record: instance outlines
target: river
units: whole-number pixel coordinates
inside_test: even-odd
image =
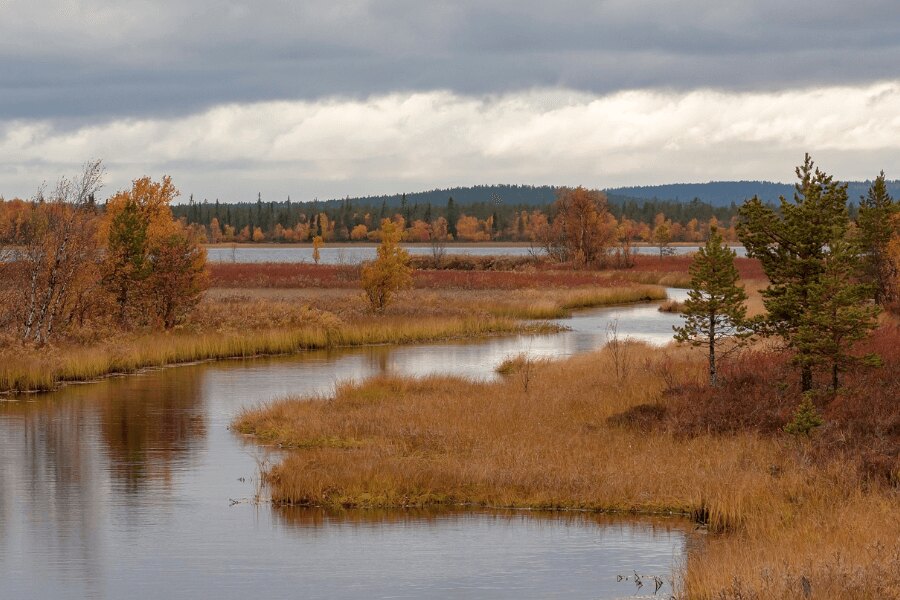
[[[265,450],[227,428],[240,409],[288,394],[327,394],[337,382],[388,372],[422,375],[437,372],[489,379],[502,359],[522,351],[553,358],[589,351],[605,343],[608,323],[617,322],[618,335],[664,344],[678,318],[648,305],[582,311],[562,322],[572,330],[553,335],[505,337],[473,342],[396,347],[384,346],[182,366],[65,387],[56,392],[0,402],[0,597],[14,599],[245,598],[257,595],[273,598],[619,598],[635,593],[634,584],[616,578],[634,572],[668,577],[683,559],[691,525],[679,519],[607,517],[582,513],[550,514],[495,511],[349,511],[337,513],[253,503],[259,466],[272,458]]]

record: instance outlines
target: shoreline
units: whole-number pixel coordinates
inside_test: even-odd
[[[212,249],[251,248],[307,248],[312,249],[312,243],[302,242],[261,242],[257,243],[247,242],[221,242],[203,244],[204,248]],[[520,248],[528,248],[535,247],[530,242],[516,241],[496,241],[494,242],[448,242],[445,246],[445,251],[449,251],[455,248],[507,248],[511,247]],[[325,242],[320,249],[337,248],[376,248],[380,245],[375,242]],[[672,242],[667,247],[701,247],[704,242]],[[430,242],[401,242],[401,247],[430,248]],[[655,244],[641,242],[632,244],[631,247],[656,248]],[[727,242],[728,247],[742,247],[742,244],[735,242]],[[539,247],[534,248],[540,252]]]
[[[306,351],[386,345],[410,345],[461,340],[474,340],[506,335],[526,335],[559,332],[565,328],[547,321],[570,317],[573,310],[659,302],[649,288],[636,286],[631,296],[623,296],[617,288],[589,295],[582,294],[564,298],[555,306],[533,306],[497,308],[480,317],[439,315],[413,321],[392,318],[344,324],[337,328],[317,326],[305,329],[262,331],[250,336],[210,332],[158,334],[115,341],[106,346],[91,346],[63,349],[54,357],[44,360],[35,356],[24,356],[24,364],[17,365],[8,360],[0,371],[0,398],[13,400],[24,394],[52,392],[70,383],[86,383],[163,368],[224,360],[293,355]]]

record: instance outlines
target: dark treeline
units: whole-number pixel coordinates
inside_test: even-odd
[[[550,207],[556,198],[558,187],[506,186],[497,185],[432,191],[413,194],[320,201],[295,202],[288,199],[281,201],[264,201],[260,195],[255,202],[226,203],[218,201],[197,201],[191,196],[186,203],[171,206],[176,218],[183,218],[189,223],[209,227],[214,221],[221,228],[230,227],[237,233],[247,228],[250,234],[258,227],[264,240],[272,240],[277,226],[288,230],[305,225],[311,225],[313,236],[322,214],[334,228],[334,240],[349,240],[354,227],[365,225],[370,228],[384,219],[400,215],[408,226],[418,220],[429,223],[441,217],[449,221],[452,234],[459,217],[468,216],[483,221],[490,219],[495,239],[505,239],[503,232],[514,226],[523,212],[539,211],[552,218]],[[607,195],[610,214],[620,220],[626,218],[639,223],[652,224],[657,215],[662,214],[674,223],[686,225],[692,220],[707,221],[713,217],[724,224],[729,222],[737,215],[737,205],[714,206],[695,198],[690,202],[639,199],[616,195]]]

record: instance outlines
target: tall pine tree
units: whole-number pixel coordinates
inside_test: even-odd
[[[875,300],[883,306],[889,304],[898,292],[894,284],[898,275],[896,267],[888,254],[888,245],[892,237],[896,232],[896,220],[892,217],[900,211],[900,205],[888,194],[884,175],[882,171],[869,188],[866,196],[860,198],[859,213],[857,219],[859,242],[864,255],[862,268],[865,279],[874,285]]]
[[[858,275],[862,258],[854,245],[848,240],[837,240],[832,243],[824,260],[824,270],[821,275],[810,287],[808,294],[809,307],[801,319],[796,333],[798,344],[812,358],[811,362],[830,365],[832,390],[837,391],[839,384],[839,373],[859,360],[849,353],[854,343],[865,337],[877,324],[878,306],[871,301],[874,291],[874,285],[860,281]]]
[[[807,153],[802,165],[795,169],[798,179],[792,201],[781,197],[779,212],[765,205],[757,197],[750,200],[740,207],[738,233],[750,256],[759,259],[771,284],[763,291],[763,300],[768,313],[761,331],[767,334],[780,336],[794,353],[794,361],[800,368],[802,391],[812,389],[813,369],[825,361],[819,339],[826,334],[822,312],[825,308],[817,294],[839,247],[846,259],[858,256],[858,249],[850,244],[844,245],[848,238],[849,222],[847,203],[847,186],[834,181],[833,177],[818,169]],[[853,321],[852,328],[865,328],[865,319],[846,316]],[[842,345],[852,337],[842,336]],[[845,284],[848,279],[839,277]]]

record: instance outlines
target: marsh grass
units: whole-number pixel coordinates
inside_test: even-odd
[[[690,349],[655,349],[628,341],[633,367],[617,379],[612,352],[607,350],[558,362],[534,364],[529,389],[511,375],[494,382],[475,382],[449,377],[408,378],[384,376],[359,384],[341,385],[331,397],[290,398],[243,413],[234,423],[236,431],[257,436],[262,441],[295,449],[265,474],[276,504],[330,507],[420,507],[434,505],[463,505],[688,514],[714,533],[703,543],[690,545],[679,593],[688,598],[801,598],[805,580],[814,598],[889,598],[898,588],[900,505],[890,485],[868,478],[854,456],[841,453],[813,461],[810,443],[779,433],[740,431],[724,434],[697,432],[690,434],[625,426],[614,418],[640,406],[666,406],[667,390],[698,384],[704,373],[703,353]],[[501,367],[513,375],[522,364],[514,359]]]
[[[683,313],[685,309],[685,305],[684,302],[673,300],[667,300],[661,304],[658,309],[660,312],[673,313]]]
[[[652,284],[626,287],[598,287],[567,290],[550,290],[542,291],[538,299],[529,301],[527,295],[517,296],[499,296],[487,310],[495,316],[523,319],[560,319],[570,317],[575,310],[641,302],[645,302],[666,299],[666,291],[661,287]]]
[[[0,391],[44,391],[64,382],[85,381],[113,374],[131,373],[143,369],[208,360],[294,353],[298,351],[378,344],[404,344],[522,332],[544,332],[559,330],[549,325],[523,325],[508,318],[449,318],[417,320],[377,319],[329,327],[313,326],[301,328],[255,331],[245,334],[235,332],[219,333],[180,333],[148,335],[97,346],[25,351],[5,354],[0,364]]]

